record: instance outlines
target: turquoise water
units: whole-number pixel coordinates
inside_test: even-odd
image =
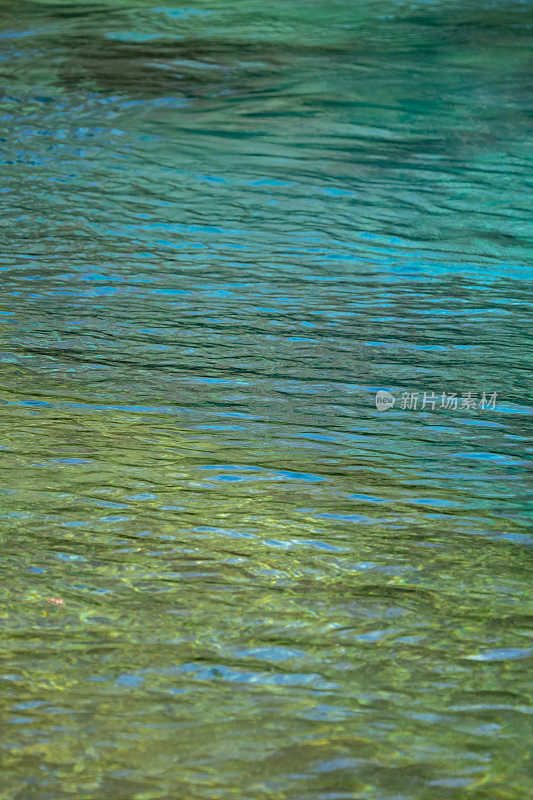
[[[531,156],[528,63],[533,18],[530,2],[348,0],[275,2],[192,0],[188,7],[148,0],[0,2],[0,310],[2,407],[0,501],[1,529],[0,800],[523,800],[529,794],[532,653],[530,451],[531,391]],[[377,390],[393,395],[393,408],[376,408]]]

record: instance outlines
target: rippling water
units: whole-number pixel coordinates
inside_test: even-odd
[[[2,404],[0,508],[2,521],[1,800],[193,800],[234,798],[284,800],[525,800],[530,723],[531,573],[527,483],[531,413],[529,191],[532,161],[528,125],[528,47],[533,19],[527,1],[192,0],[190,8],[144,0],[94,2],[0,1],[0,236],[0,305]],[[394,408],[376,409],[377,389],[393,394]]]

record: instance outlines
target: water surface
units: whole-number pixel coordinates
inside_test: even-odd
[[[528,54],[532,5],[514,0],[449,2],[191,0],[190,6],[144,0],[0,2],[0,310],[2,403],[0,505],[2,524],[1,800],[268,800],[524,800],[528,793],[531,640],[530,355],[531,261]],[[389,390],[397,402],[386,412],[375,408],[376,391]]]

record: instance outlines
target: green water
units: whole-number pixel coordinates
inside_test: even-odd
[[[188,7],[146,0],[90,2],[0,1],[0,354],[2,421],[0,432],[0,800],[525,800],[531,790],[531,461],[531,158],[528,63],[533,14],[528,2],[349,0],[192,0]],[[377,410],[376,391],[390,391],[395,407]]]

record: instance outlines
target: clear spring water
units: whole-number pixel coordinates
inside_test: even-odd
[[[532,612],[527,480],[531,401],[528,245],[528,47],[533,19],[531,3],[514,0],[318,0],[192,0],[185,8],[170,0],[0,1],[0,138],[1,526],[0,799],[21,800],[524,800],[528,793]],[[376,409],[378,388],[394,395],[394,408]]]

